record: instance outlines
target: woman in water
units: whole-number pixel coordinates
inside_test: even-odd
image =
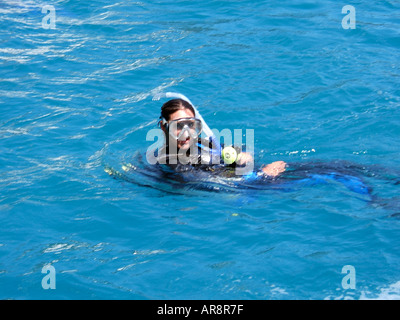
[[[196,113],[195,109],[188,101],[181,99],[172,99],[162,105],[159,125],[166,137],[164,146],[158,151],[159,163],[164,163],[176,168],[184,166],[201,167],[205,169],[212,169],[211,163],[213,158],[210,154],[217,155],[218,159],[218,164],[228,166],[232,168],[238,167],[244,167],[253,161],[253,157],[248,152],[241,152],[240,148],[235,148],[237,155],[236,161],[226,164],[221,157],[220,150],[211,142],[200,137],[203,127],[202,121],[196,117]],[[262,173],[268,177],[276,177],[280,174],[285,171],[286,163],[282,161],[277,161],[266,166],[262,169]]]
[[[195,108],[186,97],[177,93],[166,93],[156,95],[152,100],[157,100],[162,97],[175,98],[162,105],[159,125],[166,141],[155,150],[149,148],[146,153],[147,164],[164,164],[168,167],[160,166],[155,170],[147,166],[140,166],[143,157],[139,152],[135,160],[138,164],[126,163],[122,166],[124,173],[107,166],[104,170],[115,178],[148,186],[147,182],[143,183],[136,179],[139,173],[148,178],[155,179],[155,183],[162,183],[168,178],[179,183],[189,182],[189,188],[203,189],[217,191],[232,187],[238,190],[259,190],[270,189],[288,192],[296,190],[300,188],[330,183],[343,186],[352,191],[362,200],[395,211],[394,215],[398,216],[399,209],[398,200],[381,199],[372,193],[372,188],[366,183],[366,179],[373,177],[400,186],[399,174],[380,167],[361,165],[342,160],[325,162],[317,161],[303,161],[288,164],[282,161],[274,162],[257,171],[253,171],[253,165],[248,166],[250,170],[237,179],[236,169],[242,167],[246,168],[248,163],[253,164],[253,158],[250,153],[242,152],[241,148],[236,148],[234,160],[229,162],[224,151],[233,147],[221,147],[214,135]],[[199,136],[203,131],[207,138]],[[235,178],[227,181],[219,178]],[[173,184],[174,188],[180,184]]]
[[[400,185],[397,172],[394,177],[386,170],[377,170],[373,167],[355,164],[342,160],[326,162],[306,161],[292,163],[288,164],[282,161],[274,162],[265,166],[260,170],[254,170],[253,159],[252,155],[239,147],[221,146],[217,138],[207,125],[194,105],[184,96],[178,93],[168,92],[154,96],[153,100],[158,100],[163,97],[174,98],[162,105],[159,125],[162,130],[165,141],[161,146],[157,141],[157,149],[148,148],[146,154],[147,164],[161,164],[154,170],[148,170],[151,168],[129,163],[122,166],[124,174],[109,166],[104,170],[116,178],[131,182],[137,182],[135,177],[140,172],[147,177],[155,178],[157,182],[162,182],[169,178],[177,182],[189,182],[191,187],[210,190],[214,190],[213,184],[221,182],[220,178],[235,178],[222,182],[240,189],[262,189],[271,188],[289,191],[304,187],[332,183],[342,185],[361,196],[364,200],[377,202],[377,197],[372,194],[372,188],[365,183],[365,179],[372,176],[382,178],[388,181],[394,181],[395,185]],[[141,161],[142,156],[138,155],[136,161]],[[133,172],[135,176],[131,176],[128,174]],[[218,185],[215,190],[220,190]]]

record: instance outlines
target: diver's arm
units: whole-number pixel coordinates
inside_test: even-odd
[[[274,177],[278,176],[280,174],[286,170],[286,168],[287,164],[283,161],[277,161],[270,164],[269,164],[262,169],[263,173],[269,176]]]
[[[242,152],[240,153],[239,153],[237,161],[236,159],[236,164],[240,166],[243,166],[249,163],[253,162],[253,158],[251,154],[250,153]]]

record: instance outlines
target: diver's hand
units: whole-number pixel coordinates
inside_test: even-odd
[[[236,159],[236,164],[240,166],[243,166],[249,163],[253,162],[253,156],[252,158],[251,154],[245,152],[241,152],[243,153],[240,153],[237,160]]]
[[[269,164],[262,169],[263,173],[269,176],[275,177],[284,172],[287,165],[284,161],[277,161],[270,164]]]

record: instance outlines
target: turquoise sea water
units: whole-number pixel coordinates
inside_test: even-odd
[[[0,299],[400,299],[399,190],[400,162],[399,158],[400,114],[400,5],[398,1],[256,1],[74,1],[1,1],[0,6]],[[230,189],[221,192],[198,190],[192,186],[173,185],[169,182],[153,183],[142,166],[131,182],[112,178],[104,170],[108,166],[119,169],[137,153],[143,154],[152,143],[146,140],[146,133],[155,127],[162,102],[152,100],[154,94],[164,91],[182,92],[194,102],[212,129],[254,129],[256,167],[277,160],[305,163],[311,161],[331,163],[337,160],[379,168],[364,177],[377,201],[369,202],[337,183],[303,187],[291,192],[270,189],[251,191]],[[50,264],[55,268],[56,289],[42,289],[42,268]],[[344,29],[342,7],[350,4],[356,9],[356,29]],[[42,6],[54,5],[56,12],[56,29],[44,29]],[[342,287],[342,267],[354,266],[356,289]]]

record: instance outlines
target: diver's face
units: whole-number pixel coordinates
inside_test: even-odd
[[[189,149],[194,140],[190,135],[185,135],[178,139],[179,140],[174,139],[174,141],[176,144],[178,149],[186,150]],[[183,109],[175,112],[170,115],[170,117],[169,121],[171,121],[183,118],[193,118],[196,116],[188,109]],[[171,139],[173,139],[170,135],[169,137],[170,141],[171,144]]]

